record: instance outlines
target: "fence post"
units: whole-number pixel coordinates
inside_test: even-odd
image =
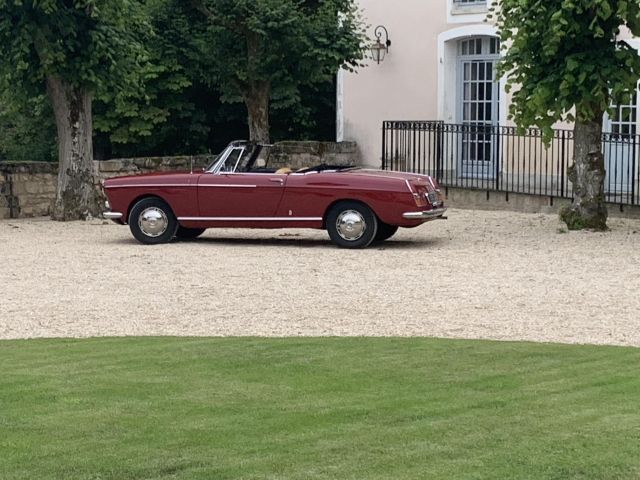
[[[636,205],[636,182],[634,177],[636,170],[636,158],[638,150],[638,140],[640,137],[637,135],[633,135],[633,143],[632,158],[630,174],[628,176],[630,180],[631,184],[631,205]],[[640,171],[638,174],[638,181],[640,184]]]
[[[495,190],[499,192],[500,186],[500,154],[501,146],[500,129],[499,125],[494,125],[496,126],[491,126],[492,134],[495,137],[492,141],[494,148],[495,154],[494,152],[495,168],[496,168],[495,175]]]
[[[386,132],[387,122],[383,120],[382,137],[382,170],[386,170]]]
[[[561,151],[561,168],[560,187],[561,185],[560,194],[561,198],[565,198],[565,167],[566,157],[565,152],[566,154],[565,145],[565,133],[564,129],[562,132]]]
[[[443,165],[443,147],[442,143],[443,135],[443,122],[436,122],[435,125],[436,147],[435,146],[436,158],[436,180],[440,183],[442,180],[444,175],[443,170],[444,170]]]

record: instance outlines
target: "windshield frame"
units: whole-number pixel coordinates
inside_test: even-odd
[[[226,148],[214,162],[207,168],[205,172],[214,174],[229,173],[236,173],[240,161],[244,156],[246,150],[247,150],[245,145],[237,145],[231,144]],[[229,157],[236,150],[240,150],[240,153],[233,168],[233,172],[221,172],[222,167],[226,162]]]

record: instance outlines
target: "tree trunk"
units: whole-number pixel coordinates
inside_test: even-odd
[[[598,115],[596,120],[587,122],[576,120],[574,132],[574,164],[568,169],[568,176],[573,185],[574,199],[572,205],[561,212],[561,220],[565,222],[570,230],[592,229],[607,230],[607,209],[605,204],[604,183],[606,175],[602,150],[602,115]]]
[[[248,113],[248,119],[250,140],[259,143],[269,144],[270,140],[269,112],[270,94],[270,86],[269,82],[262,81],[252,82],[249,88],[245,93],[244,98]]]
[[[83,88],[72,87],[59,78],[52,76],[47,78],[47,92],[53,107],[57,129],[58,138],[59,170],[56,197],[52,218],[61,221],[77,220],[99,215],[101,207],[95,180],[92,145],[92,93]]]

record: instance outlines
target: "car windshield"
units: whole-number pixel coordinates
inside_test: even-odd
[[[231,144],[218,157],[218,158],[212,162],[207,169],[207,172],[212,173],[232,173],[245,171],[252,154],[252,150],[249,145],[235,145]]]

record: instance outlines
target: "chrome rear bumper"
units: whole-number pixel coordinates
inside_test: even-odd
[[[411,220],[428,220],[441,218],[443,219],[447,218],[442,216],[446,213],[447,209],[445,208],[437,208],[432,210],[427,211],[415,212],[408,212],[403,214],[403,218]]]

